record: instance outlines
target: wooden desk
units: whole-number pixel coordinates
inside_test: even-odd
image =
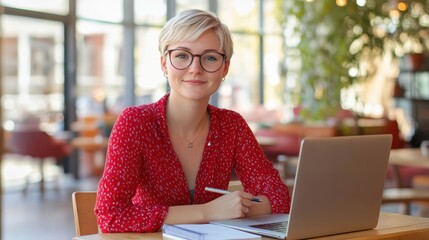
[[[429,170],[429,157],[423,156],[419,148],[405,148],[401,149],[395,149],[391,150],[390,154],[389,163],[392,167],[394,176],[398,187],[403,187],[402,179],[400,175],[399,168],[401,166],[428,168]]]
[[[370,230],[348,233],[324,237],[314,238],[320,240],[327,240],[360,239],[360,240],[373,239],[408,240],[406,239],[415,240],[420,240],[429,239],[429,218],[425,218],[389,213],[381,213],[377,227]],[[121,239],[148,240],[155,240],[162,239],[162,234],[158,232],[156,233],[146,233],[142,234],[134,233],[122,233],[104,234],[88,235],[74,238],[74,240],[117,240]],[[264,237],[261,239],[267,240],[274,238]]]

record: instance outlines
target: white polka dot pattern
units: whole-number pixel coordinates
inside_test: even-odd
[[[205,186],[227,189],[231,173],[234,169],[242,182],[245,190],[255,195],[264,195],[268,197],[272,205],[272,213],[289,212],[290,206],[289,191],[282,181],[277,170],[273,166],[265,157],[252,132],[245,121],[238,113],[209,105],[208,110],[210,114],[210,127],[208,136],[206,140],[201,165],[197,175],[194,202],[191,201],[185,176],[169,137],[166,116],[166,101],[169,95],[167,94],[156,103],[126,108],[120,115],[113,128],[109,140],[104,173],[99,183],[95,210],[100,228],[104,232],[150,232],[159,230],[163,223],[167,214],[169,206],[207,203],[216,198],[219,194],[204,191]]]

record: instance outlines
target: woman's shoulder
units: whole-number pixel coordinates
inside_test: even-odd
[[[228,118],[239,119],[243,119],[243,118],[240,113],[230,109],[221,108],[211,105],[209,105],[209,110],[211,115],[221,118]]]
[[[162,117],[163,111],[162,109],[163,107],[159,100],[158,102],[133,106],[129,106],[124,109],[121,113],[119,119],[122,121],[142,124],[149,123],[153,122]]]
[[[150,117],[155,114],[154,106],[153,108],[154,103],[149,104],[134,106],[129,106],[124,109],[121,114],[122,117],[130,117],[136,119],[138,119],[144,117]]]
[[[209,107],[210,113],[222,116],[233,117],[241,117],[240,113],[239,113],[235,111],[230,109],[217,107],[212,105],[209,105]]]

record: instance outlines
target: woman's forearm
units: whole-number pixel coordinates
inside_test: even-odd
[[[182,224],[187,223],[185,224],[198,223],[207,223],[209,220],[206,215],[204,208],[204,204],[199,204],[197,205],[185,205],[173,206],[169,207],[168,213],[167,215],[164,223],[169,224]]]

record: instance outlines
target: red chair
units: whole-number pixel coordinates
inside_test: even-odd
[[[294,178],[294,166],[289,165],[289,157],[297,157],[299,154],[302,137],[298,135],[294,134],[288,134],[271,129],[259,129],[255,131],[255,136],[269,137],[275,139],[275,144],[263,146],[261,144],[261,147],[267,158],[267,159],[275,164],[281,164],[283,169],[283,177],[286,179],[290,178]]]
[[[45,182],[44,165],[45,160],[50,159],[54,159],[57,161],[59,161],[70,154],[71,150],[67,143],[55,139],[51,136],[45,132],[37,129],[33,129],[31,130],[19,130],[10,132],[7,140],[6,147],[9,153],[16,154],[25,157],[30,157],[35,160],[39,161],[40,165],[40,173],[41,177],[40,186],[40,191],[43,195],[45,189],[44,182]],[[24,189],[24,193],[26,193],[28,188],[29,182],[29,176],[28,176],[26,185]]]

